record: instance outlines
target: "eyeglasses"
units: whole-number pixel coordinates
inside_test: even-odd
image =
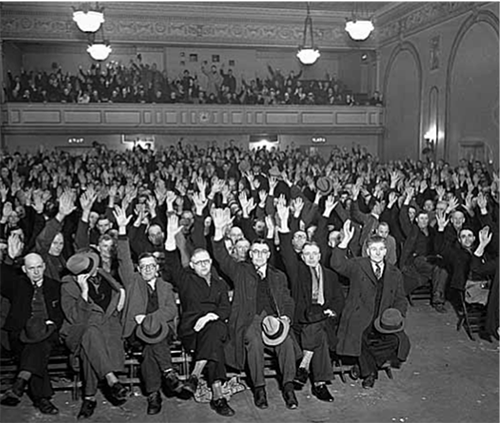
[[[257,250],[253,249],[255,250],[251,250],[252,253],[256,255],[264,256],[269,254],[271,252],[268,250]]]
[[[193,261],[192,264],[198,266],[207,266],[211,264],[211,260],[210,259],[206,259],[204,260],[200,260],[196,262]]]
[[[304,255],[302,256],[309,257],[314,257],[319,256],[320,253],[318,252],[306,252],[302,253]]]
[[[145,265],[141,265],[139,266],[139,270],[144,271],[155,270],[157,265],[155,264],[149,264]]]

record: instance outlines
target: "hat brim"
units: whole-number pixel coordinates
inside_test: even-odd
[[[397,333],[403,331],[405,327],[405,320],[403,319],[400,327],[395,329],[386,329],[382,327],[381,326],[381,318],[379,315],[374,322],[374,326],[376,330],[380,333],[384,334],[388,334]]]
[[[317,190],[321,192],[325,196],[331,193],[333,189],[333,185],[332,181],[328,178],[324,177],[322,180],[326,181],[327,185],[327,188],[325,189],[321,189],[319,186],[318,188],[318,183],[320,180],[319,178],[318,180],[315,185],[316,185]]]
[[[276,338],[272,338],[272,339],[267,336],[263,330],[262,331],[262,338],[265,345],[270,346],[277,346],[281,344],[286,338],[289,332],[290,326],[289,322],[288,321],[281,318],[277,319],[284,325],[283,332],[280,336]]]
[[[29,338],[26,333],[26,329],[23,329],[19,337],[20,341],[26,344],[31,344],[40,342],[48,338],[54,333],[56,329],[56,325],[54,324],[47,324],[45,325],[49,328],[46,332],[38,333],[36,338]]]
[[[169,328],[167,324],[166,323],[162,323],[160,333],[159,335],[153,338],[152,338],[148,336],[144,333],[142,325],[138,325],[136,331],[136,333],[137,337],[146,343],[151,344],[155,344],[160,342],[167,337],[167,336],[169,332]]]
[[[83,253],[75,253],[77,254],[81,254],[86,256],[90,259],[92,263],[92,267],[89,270],[84,273],[75,273],[71,268],[67,266],[69,271],[75,276],[81,275],[84,274],[88,274],[92,275],[96,273],[99,266],[100,260],[99,256],[98,254],[91,251],[87,251]]]

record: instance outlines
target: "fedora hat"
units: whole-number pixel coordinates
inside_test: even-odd
[[[168,326],[165,322],[161,322],[155,314],[148,314],[144,319],[141,325],[137,326],[136,334],[138,338],[149,344],[155,344],[160,342],[165,339],[168,334],[169,330]]]
[[[251,169],[251,167],[248,161],[244,159],[239,163],[238,169],[243,173],[245,173]]]
[[[276,166],[272,166],[274,167],[270,168],[268,173],[270,177],[273,177],[280,178],[282,175],[278,167]]]
[[[316,187],[323,195],[327,195],[332,191],[333,187],[333,183],[331,179],[327,177],[319,177],[316,182]]]
[[[381,333],[387,334],[400,332],[404,329],[405,323],[404,318],[399,310],[394,308],[388,308],[383,312],[381,316],[377,317],[374,323],[376,330]]]
[[[31,317],[26,324],[20,335],[20,341],[24,343],[37,343],[42,341],[46,339],[57,329],[55,324],[51,323],[47,324],[45,318],[41,317]]]
[[[99,262],[99,256],[93,252],[88,251],[84,252],[80,252],[75,254],[69,258],[66,264],[67,269],[74,275],[76,276],[84,274],[94,274],[98,268]]]
[[[270,316],[266,316],[263,320],[261,325],[262,327],[262,336],[264,344],[271,346],[277,346],[281,344],[285,339],[289,331],[290,326],[288,321],[280,317]]]

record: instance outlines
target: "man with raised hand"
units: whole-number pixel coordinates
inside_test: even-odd
[[[337,341],[336,334],[337,324],[344,306],[344,295],[336,274],[332,271],[321,265],[321,253],[319,245],[308,241],[302,246],[300,255],[296,254],[289,226],[289,213],[290,209],[281,198],[276,206],[280,224],[278,228],[282,258],[289,276],[291,293],[296,305],[294,320],[294,328],[300,340],[304,355],[298,369],[294,382],[299,385],[306,385],[311,368],[313,381],[312,394],[321,401],[330,402],[335,401],[325,384],[334,378],[330,353],[334,353]]]
[[[399,367],[409,354],[410,346],[409,340],[404,331],[404,319],[407,309],[407,302],[403,287],[403,278],[399,269],[385,261],[387,250],[384,238],[373,236],[367,240],[367,257],[347,259],[346,250],[354,235],[350,220],[346,220],[343,227],[344,237],[332,253],[331,266],[336,272],[350,279],[350,287],[345,307],[339,323],[337,353],[341,355],[357,357],[364,388],[372,388],[382,365],[389,361],[393,367]]]
[[[127,226],[132,216],[127,216],[123,208],[116,206],[114,214],[118,227],[118,246],[119,273],[127,294],[123,317],[123,336],[130,345],[142,349],[141,373],[144,383],[148,401],[147,414],[158,414],[161,410],[162,397],[160,392],[162,375],[169,390],[175,393],[181,393],[183,385],[173,367],[170,348],[170,343],[175,335],[174,322],[178,315],[178,311],[171,284],[158,277],[159,266],[154,255],[147,252],[140,254],[138,260],[138,271],[134,270],[127,232]]]
[[[227,340],[227,321],[230,311],[230,307],[227,284],[220,278],[212,267],[212,260],[207,250],[202,248],[196,249],[191,256],[187,269],[182,267],[176,247],[176,236],[182,229],[179,225],[179,218],[174,213],[168,217],[166,248],[166,263],[172,274],[174,283],[178,290],[182,309],[179,327],[179,336],[185,349],[194,356],[195,363],[194,368],[184,388],[193,395],[196,391],[199,378],[206,369],[207,382],[212,390],[211,408],[224,417],[236,414],[223,396],[222,385],[227,379],[225,364],[224,345]]]
[[[237,262],[230,257],[224,244],[224,228],[231,223],[230,209],[212,209],[212,215],[215,228],[214,243],[214,256],[223,272],[231,279],[234,285],[234,295],[228,324],[229,328],[229,341],[226,345],[226,356],[227,364],[241,371],[247,361],[250,376],[254,389],[254,402],[257,407],[263,409],[268,407],[264,373],[264,348],[271,349],[277,354],[283,385],[283,396],[287,408],[295,409],[299,406],[294,391],[293,382],[296,370],[296,361],[301,355],[300,349],[293,335],[289,330],[294,314],[294,302],[289,292],[287,279],[284,273],[271,266],[268,262],[271,253],[268,244],[263,240],[257,239],[253,241],[249,252],[250,262]]]

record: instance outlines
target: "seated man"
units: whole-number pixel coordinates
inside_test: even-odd
[[[128,391],[118,380],[115,373],[123,370],[125,357],[123,343],[121,337],[122,327],[118,313],[123,309],[125,298],[124,288],[106,272],[99,268],[99,257],[96,253],[88,251],[75,254],[68,259],[67,267],[71,274],[63,277],[62,292],[62,306],[65,318],[61,332],[62,337],[73,355],[80,359],[83,376],[83,402],[77,419],[88,418],[92,416],[97,405],[96,396],[99,380],[106,380],[111,398],[116,404],[123,404],[127,399]]]
[[[198,380],[206,367],[208,385],[212,388],[212,398],[210,405],[219,415],[230,416],[234,415],[234,411],[228,404],[222,393],[222,383],[227,380],[225,365],[224,344],[227,339],[227,321],[230,311],[230,307],[227,284],[220,278],[212,267],[212,261],[208,252],[204,249],[196,249],[191,257],[189,268],[183,270],[176,247],[176,234],[181,231],[178,225],[178,219],[176,215],[171,215],[168,220],[166,247],[166,263],[173,274],[173,282],[178,289],[182,310],[179,328],[179,336],[186,351],[192,353],[195,360],[195,366],[184,388],[192,394],[196,392]]]
[[[26,276],[10,278],[3,272],[0,287],[2,296],[10,301],[11,306],[3,329],[8,331],[10,344],[12,350],[19,360],[19,373],[12,387],[1,400],[1,405],[17,406],[27,386],[28,387],[34,404],[43,414],[58,414],[59,410],[50,400],[53,394],[48,368],[48,363],[52,349],[59,344],[59,332],[63,319],[61,304],[61,287],[60,283],[45,276],[46,267],[41,255],[34,253],[30,253],[25,256],[22,269]]]
[[[296,304],[294,320],[295,329],[300,340],[304,355],[297,371],[295,382],[300,385],[304,385],[307,381],[309,374],[309,369],[312,365],[313,386],[311,391],[318,399],[331,403],[334,399],[325,384],[334,378],[330,353],[334,353],[337,341],[336,336],[337,323],[344,306],[344,295],[336,274],[320,264],[321,256],[320,247],[315,243],[306,243],[302,248],[300,259],[292,245],[292,237],[288,226],[289,208],[279,202],[277,207],[280,224],[279,230],[282,259],[289,275],[292,296]]]
[[[126,229],[131,216],[126,216],[125,210],[116,206],[114,214],[119,229],[118,248],[119,274],[127,292],[127,296],[123,319],[123,336],[132,347],[142,348],[141,374],[143,379],[148,402],[147,413],[152,415],[160,412],[162,400],[160,389],[163,375],[168,389],[178,394],[183,390],[183,385],[173,368],[170,348],[170,344],[175,334],[174,321],[177,317],[178,312],[171,284],[158,277],[159,266],[155,257],[152,253],[144,253],[139,256],[137,273],[134,268]],[[148,343],[144,341],[144,337],[137,337],[136,330],[147,320],[153,319],[149,315],[154,315],[160,326],[167,325],[170,334],[155,343]]]
[[[408,281],[416,280],[415,283],[405,283],[405,291],[408,296],[416,287],[424,284],[426,281],[431,280],[432,286],[432,305],[438,313],[446,313],[445,302],[445,291],[448,274],[446,271],[436,259],[435,252],[435,241],[436,229],[429,226],[429,218],[427,212],[423,211],[416,212],[415,223],[411,221],[408,215],[408,205],[413,195],[412,187],[407,194],[404,204],[400,212],[400,217],[401,227],[407,238],[406,238],[401,255],[400,266],[406,278],[408,276]]]
[[[386,252],[385,239],[374,236],[367,241],[368,257],[347,259],[346,250],[354,234],[350,220],[344,222],[344,238],[334,250],[332,254],[331,265],[334,270],[350,279],[350,287],[345,306],[339,325],[337,353],[341,355],[357,357],[364,388],[373,388],[380,367],[389,360],[394,367],[399,367],[402,361],[405,361],[409,353],[410,345],[408,338],[402,330],[404,326],[403,318],[406,314],[407,302],[404,291],[402,274],[399,269],[385,261]]]
[[[272,316],[271,323],[277,323],[279,328],[288,329],[294,314],[294,302],[289,292],[286,276],[280,271],[272,267],[268,262],[271,252],[266,242],[258,239],[252,242],[249,254],[251,262],[237,262],[230,257],[224,244],[224,228],[231,222],[230,209],[212,209],[215,230],[214,241],[214,255],[224,273],[229,276],[234,285],[234,295],[228,324],[229,328],[229,341],[226,345],[226,356],[227,364],[239,370],[244,369],[245,360],[248,364],[250,377],[254,387],[254,402],[258,408],[268,408],[268,403],[265,389],[264,366],[264,347],[271,349],[277,354],[283,383],[283,396],[287,407],[294,410],[299,406],[294,391],[293,381],[296,371],[296,361],[300,356],[300,349],[293,335],[287,332],[276,342],[264,344],[262,323],[267,318]]]

